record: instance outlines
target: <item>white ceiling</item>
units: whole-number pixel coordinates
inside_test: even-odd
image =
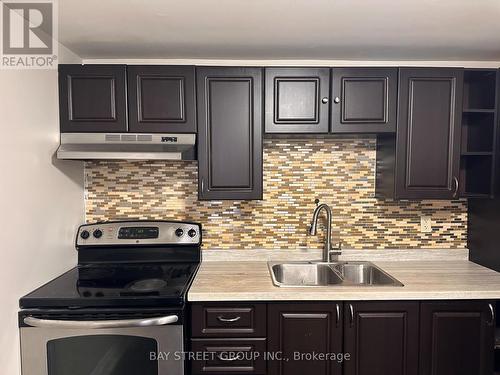
[[[83,0],[59,0],[59,41],[83,58],[195,58],[218,59],[341,59],[366,60],[500,60],[500,0]]]

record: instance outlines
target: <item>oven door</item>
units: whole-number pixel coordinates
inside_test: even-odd
[[[178,323],[177,314],[159,317],[140,319],[81,321],[42,319],[29,316],[24,318],[24,326],[20,328],[22,365],[22,375],[183,375],[184,368],[183,361],[179,354],[183,349],[183,325]]]

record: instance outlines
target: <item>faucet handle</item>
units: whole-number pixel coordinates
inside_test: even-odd
[[[340,254],[342,250],[342,241],[340,240],[335,246],[333,245],[331,246],[330,253],[338,253],[340,256]]]
[[[317,197],[314,202],[316,205],[317,206],[318,206],[320,201]]]
[[[342,243],[340,240],[339,243],[338,242],[337,246],[332,246],[328,253],[328,260],[329,262],[333,261],[337,261],[339,256],[342,254]]]

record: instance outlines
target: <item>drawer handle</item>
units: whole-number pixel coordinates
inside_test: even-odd
[[[217,318],[220,322],[227,323],[236,322],[240,320],[241,318],[241,316],[237,316],[233,318],[225,318],[222,316],[218,316]]]
[[[222,353],[218,353],[217,356],[217,358],[221,361],[226,362],[230,362],[234,361],[239,360],[239,356],[237,355],[233,357],[229,356],[230,355],[222,357]]]

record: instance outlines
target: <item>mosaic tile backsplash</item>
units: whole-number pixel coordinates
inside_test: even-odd
[[[376,140],[372,138],[352,139],[264,139],[264,199],[260,201],[197,201],[197,163],[173,161],[92,161],[86,163],[86,217],[88,222],[136,218],[141,219],[171,219],[201,222],[203,226],[203,248],[225,248],[240,249],[255,248],[282,249],[302,247],[322,248],[323,231],[318,231],[318,236],[307,236],[307,229],[315,206],[314,201],[316,197],[333,207],[334,241],[341,239],[344,248],[466,248],[467,216],[467,204],[465,200],[449,201],[414,201],[398,202],[374,198]],[[420,219],[422,215],[431,217],[432,233],[420,233]]]

